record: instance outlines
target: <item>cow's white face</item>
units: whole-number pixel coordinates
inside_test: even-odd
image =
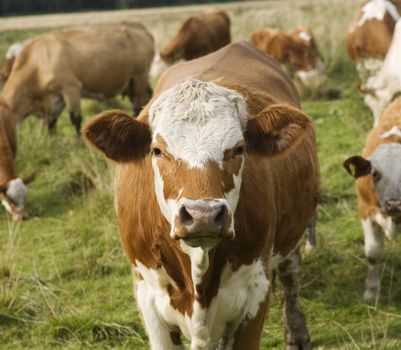
[[[12,216],[14,220],[22,220],[25,215],[24,205],[27,194],[27,188],[22,179],[17,178],[10,181],[7,188],[1,195],[1,200],[2,204],[5,208]]]
[[[364,176],[370,176],[378,204],[380,212],[393,218],[399,224],[401,224],[401,145],[397,142],[390,142],[379,145],[370,156],[368,160],[359,156],[352,157],[345,161],[344,165],[348,172],[356,178]],[[394,127],[381,135],[383,139],[391,137],[398,139],[401,135],[401,131],[398,127]]]
[[[182,239],[190,246],[212,246],[224,238],[234,238],[234,214],[238,203],[244,159],[245,145],[243,133],[247,120],[245,99],[237,92],[217,85],[196,80],[190,80],[165,92],[154,101],[149,112],[149,122],[152,132],[152,162],[157,199],[162,212],[171,225],[171,238]]]

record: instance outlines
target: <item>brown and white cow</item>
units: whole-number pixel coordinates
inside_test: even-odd
[[[0,200],[7,211],[11,213],[14,220],[22,220],[25,216],[24,205],[27,193],[26,185],[33,181],[35,178],[35,173],[25,177],[21,178],[17,176],[15,161],[17,151],[16,128],[17,121],[15,117],[7,104],[0,98]]]
[[[253,32],[250,39],[253,44],[266,54],[268,54],[279,62],[287,66],[290,70],[294,71],[304,85],[310,85],[312,81],[321,80],[324,70],[324,66],[319,56],[314,37],[311,30],[306,27],[297,27],[291,32],[285,32],[272,28],[265,28],[259,29]]]
[[[391,2],[387,0],[370,0],[361,7],[350,25],[347,37],[347,49],[350,56],[356,63],[358,72],[362,81],[366,81],[368,77],[375,73],[381,68],[382,62],[389,48],[391,43],[396,22],[401,18],[396,6]]]
[[[184,349],[180,338],[182,334],[190,340],[192,349],[258,349],[268,303],[271,270],[275,268],[284,287],[285,303],[285,333],[287,349],[311,349],[310,341],[303,313],[298,302],[299,242],[314,212],[318,194],[319,179],[314,132],[310,119],[300,110],[297,94],[290,80],[277,63],[248,43],[234,43],[199,59],[175,65],[163,74],[156,87],[154,96],[137,120],[118,110],[106,112],[91,120],[82,131],[85,139],[117,164],[115,188],[117,214],[124,248],[131,262],[137,300],[150,341],[152,349]]]
[[[230,25],[230,19],[228,15],[225,11],[217,9],[209,9],[196,16],[192,16],[184,22],[179,31],[163,49],[156,55],[152,69],[151,76],[158,76],[164,70],[175,63],[180,60],[191,60],[206,55],[219,49],[231,42]]]
[[[380,263],[384,254],[384,236],[393,240],[397,234],[401,233],[401,98],[397,98],[388,107],[381,118],[378,126],[372,129],[368,136],[366,144],[361,156],[354,156],[344,162],[344,166],[348,172],[356,178],[356,185],[358,197],[359,213],[362,223],[365,239],[365,251],[368,261],[368,275],[366,281],[366,290],[363,298],[368,301],[374,301],[379,297],[380,289]]]
[[[15,60],[11,75],[4,86],[3,93],[4,98],[20,121],[30,114],[35,114],[44,118],[48,123],[50,129],[54,128],[58,117],[66,105],[78,134],[81,124],[81,114],[80,101],[81,97],[100,98],[110,98],[120,94],[127,95],[133,104],[135,113],[139,113],[143,105],[147,103],[151,95],[151,90],[148,80],[148,75],[154,54],[153,39],[145,27],[137,23],[124,23],[120,24],[105,24],[93,26],[77,27],[39,36],[30,41]]]

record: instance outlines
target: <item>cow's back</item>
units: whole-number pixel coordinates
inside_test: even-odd
[[[43,35],[31,41],[16,59],[14,71],[18,74],[24,70],[29,71],[33,76],[37,76],[38,84],[41,88],[57,85],[62,85],[70,83],[81,83],[83,90],[112,96],[123,88],[130,76],[138,72],[149,71],[154,52],[152,37],[142,25],[133,23],[125,23],[78,27]]]
[[[271,100],[270,103],[286,103],[295,107],[299,107],[298,95],[290,79],[277,62],[265,55],[251,44],[246,42],[232,44],[206,56],[200,58],[195,61],[180,63],[172,67],[162,75],[155,89],[154,95],[157,96],[162,92],[189,79],[196,79],[213,82],[227,87],[238,88],[240,89],[246,87],[245,93],[253,93],[257,95],[263,95]]]

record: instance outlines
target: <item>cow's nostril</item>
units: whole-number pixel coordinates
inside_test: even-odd
[[[401,211],[401,200],[397,199],[387,199],[389,200],[385,200],[385,209],[389,211]]]
[[[224,223],[226,219],[227,215],[227,209],[225,205],[223,205],[216,216],[214,220],[215,224],[219,226],[222,226]]]
[[[193,217],[190,215],[185,207],[186,206],[182,206],[179,211],[179,215],[181,223],[186,226],[190,226],[194,221]]]

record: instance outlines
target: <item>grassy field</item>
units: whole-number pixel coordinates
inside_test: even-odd
[[[24,121],[19,131],[19,152],[17,164],[20,174],[26,174],[35,168],[38,179],[31,185],[27,206],[30,219],[16,224],[0,209],[0,349],[88,349],[147,349],[147,337],[141,324],[133,297],[129,265],[121,250],[112,199],[112,166],[101,157],[82,145],[77,145],[67,115],[63,113],[59,120],[57,136],[48,135],[40,120],[31,117]],[[303,108],[313,118],[317,134],[322,176],[322,194],[319,208],[318,237],[318,250],[305,257],[301,287],[301,302],[307,318],[315,349],[401,349],[401,259],[399,242],[387,242],[382,274],[383,282],[382,296],[377,305],[366,305],[361,299],[367,267],[363,253],[363,237],[356,209],[356,198],[353,182],[340,165],[349,156],[360,152],[373,118],[355,89],[357,79],[355,71],[345,52],[344,39],[348,24],[358,3],[345,0],[323,1],[266,2],[253,8],[229,8],[233,24],[234,40],[246,39],[253,29],[265,25],[288,29],[297,24],[312,25],[327,67],[329,78],[326,86],[341,90],[341,99],[303,100]],[[263,335],[262,349],[283,349],[282,306],[279,286],[277,286]],[[167,16],[162,20],[157,12],[142,19],[155,36],[158,48],[175,32],[186,13],[184,8],[177,17]],[[83,104],[84,116],[88,118],[111,107],[130,108],[126,100],[101,102],[85,100]],[[0,56],[10,43],[41,33],[47,29],[0,32]]]

